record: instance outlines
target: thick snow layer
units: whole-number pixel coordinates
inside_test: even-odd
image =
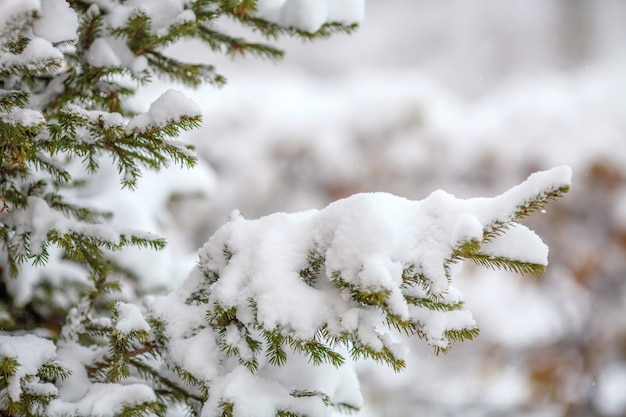
[[[540,237],[524,225],[513,223],[504,233],[496,237],[491,241],[484,244],[481,252],[486,255],[510,259],[516,259],[525,262],[543,265],[547,265],[548,261],[548,246],[544,244]]]
[[[56,347],[52,341],[40,338],[34,335],[14,336],[6,336],[0,335],[0,358],[12,358],[18,361],[18,367],[15,374],[7,380],[7,391],[9,398],[13,401],[18,401],[22,392],[21,379],[27,376],[36,377],[40,367],[46,363],[55,359]]]
[[[228,401],[234,403],[233,415],[244,416],[272,417],[282,408],[291,411],[291,407],[284,407],[295,402],[290,395],[290,389],[270,379],[252,374],[244,366],[239,366],[225,376],[219,383],[215,385],[209,398],[202,410],[201,417],[209,417],[220,414],[220,401]],[[324,412],[325,407],[321,403],[317,407],[306,409],[312,415],[317,416]]]
[[[11,24],[16,20],[24,19],[32,13],[40,10],[41,8],[40,0],[22,0],[20,1],[4,1],[0,2],[0,33],[5,33],[7,24]]]
[[[97,383],[90,386],[89,390],[85,396],[75,403],[65,402],[61,400],[53,400],[46,409],[46,415],[56,417],[60,417],[70,415],[88,415],[96,417],[112,417],[118,415],[126,408],[131,408],[138,405],[148,403],[156,400],[156,397],[151,388],[143,384],[133,384],[123,385],[110,383],[102,384]]]
[[[297,337],[311,338],[322,324],[329,323],[334,331],[354,331],[340,319],[354,306],[345,303],[340,293],[328,293],[306,284],[300,279],[299,271],[306,266],[307,258],[313,252],[323,257],[326,279],[332,282],[338,278],[360,290],[389,292],[388,308],[401,318],[408,318],[408,308],[400,292],[403,269],[411,264],[429,280],[432,294],[445,294],[450,287],[444,265],[458,245],[459,222],[464,223],[468,213],[481,223],[481,230],[496,222],[509,222],[517,207],[542,192],[570,184],[570,168],[562,167],[529,177],[524,183],[493,199],[459,200],[444,192],[436,192],[424,200],[416,202],[383,193],[361,194],[333,203],[321,211],[310,211],[289,215],[281,213],[251,221],[235,216],[214,235],[201,251],[201,258],[209,261],[200,268],[219,271],[221,279],[212,287],[211,299],[227,307],[235,306],[245,311],[248,298],[255,299],[258,319],[265,328],[284,328],[294,332]],[[514,227],[486,248],[510,259],[544,264],[547,260],[547,248],[533,232],[523,227]],[[481,236],[474,224],[472,239],[479,240]],[[232,252],[232,258],[224,259],[224,250]],[[451,323],[442,330],[458,327]],[[442,337],[433,333],[434,338]]]
[[[122,62],[107,38],[97,38],[92,43],[86,55],[89,64],[96,67],[115,67],[120,66]]]
[[[76,13],[70,6],[66,0],[41,0],[41,18],[35,21],[33,28],[33,33],[38,36],[43,38],[53,43],[64,41],[72,40],[77,38],[78,18]]]
[[[5,53],[0,56],[0,67],[15,65],[22,65],[36,72],[41,72],[39,66],[44,62],[58,61],[59,63],[63,58],[63,54],[50,43],[49,41],[42,38],[32,38],[21,54],[17,54]]]
[[[150,327],[144,318],[142,313],[139,307],[133,304],[125,303],[121,303],[116,306],[116,310],[118,314],[115,324],[115,329],[122,333],[128,333],[132,331],[149,331]]]
[[[345,24],[359,23],[364,19],[365,0],[264,0],[257,3],[257,13],[258,16],[269,20],[287,27],[291,26],[309,32],[315,32],[320,29],[322,25],[326,23],[337,22]]]
[[[29,109],[24,109],[18,108],[14,109],[7,113],[0,113],[0,121],[16,126],[17,125],[32,127],[40,126],[45,123],[45,119],[42,113],[38,111]]]
[[[126,1],[122,4],[109,0],[101,0],[97,2],[100,9],[108,11],[107,22],[111,27],[122,27],[126,25],[128,21],[140,13],[150,18],[151,22],[150,30],[153,35],[161,35],[165,33],[170,26],[187,21],[192,20],[194,16],[192,11],[185,8],[187,1],[183,0],[151,1],[153,0],[132,0]]]
[[[136,116],[128,123],[128,129],[131,130],[135,129],[142,130],[157,126],[163,126],[171,122],[177,122],[183,117],[191,117],[201,115],[201,111],[197,104],[196,104],[182,93],[178,91],[169,89],[151,104],[147,113]]]

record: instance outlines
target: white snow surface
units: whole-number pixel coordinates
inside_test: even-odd
[[[6,336],[0,335],[0,358],[12,358],[18,361],[18,367],[15,375],[9,378],[7,382],[7,391],[9,398],[13,401],[18,401],[22,392],[21,379],[29,375],[34,378],[33,383],[37,383],[38,379],[36,376],[40,367],[46,363],[55,359],[56,347],[52,341],[48,340],[30,334],[21,336]]]
[[[525,226],[514,222],[503,234],[497,236],[492,240],[484,244],[481,252],[487,255],[497,257],[508,259],[516,259],[525,262],[543,265],[547,265],[549,248],[541,239],[539,236]]]
[[[19,108],[13,109],[7,113],[0,113],[0,119],[2,122],[14,125],[19,125],[33,127],[37,126],[41,126],[45,123],[45,119],[42,113],[38,111],[29,109],[24,109]]]
[[[125,25],[128,19],[133,17],[139,12],[147,16],[151,19],[151,30],[152,34],[161,34],[172,25],[183,22],[190,19],[189,10],[185,9],[186,0],[168,0],[164,1],[142,0],[131,0],[127,1],[122,4],[108,0],[99,0],[97,3],[101,8],[107,10],[110,14],[109,22],[112,27],[120,27]]]
[[[150,327],[144,318],[140,309],[137,305],[126,303],[120,303],[115,307],[118,314],[115,324],[115,329],[122,333],[129,333],[132,331],[149,331]]]
[[[87,60],[90,65],[97,67],[114,67],[122,65],[122,61],[111,44],[112,40],[105,38],[97,38],[92,43],[86,55]]]
[[[125,385],[110,383],[96,383],[91,385],[87,394],[78,401],[73,403],[60,400],[53,400],[48,406],[46,410],[46,415],[53,417],[61,417],[69,415],[88,415],[96,417],[112,417],[120,414],[124,408],[151,402],[156,400],[156,396],[149,386],[142,384],[131,384]]]
[[[32,0],[10,1],[5,0],[0,2],[0,33],[4,33],[7,28],[7,24],[11,24],[16,20],[25,19],[28,15],[41,9],[40,0]]]
[[[257,3],[257,15],[261,17],[287,27],[291,26],[312,33],[317,31],[326,23],[336,22],[346,24],[358,23],[363,20],[365,11],[365,0],[262,0]]]
[[[150,105],[148,112],[134,117],[128,124],[128,129],[144,130],[153,127],[166,125],[168,122],[177,121],[186,116],[196,116],[201,115],[201,109],[193,101],[177,90],[169,89]]]
[[[78,17],[76,13],[70,6],[66,0],[41,0],[41,8],[40,12],[41,16],[33,25],[33,33],[38,36],[44,38],[53,43],[64,41],[73,40],[77,38],[78,21]]]
[[[37,65],[44,62],[50,61],[62,61],[63,55],[58,49],[54,47],[50,41],[42,38],[33,37],[21,54],[15,54],[7,53],[0,55],[0,67],[12,65],[23,65],[29,68],[37,69]]]

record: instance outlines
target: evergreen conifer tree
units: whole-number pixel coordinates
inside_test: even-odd
[[[201,120],[199,107],[177,91],[165,91],[144,114],[135,114],[124,105],[138,87],[159,76],[190,86],[221,85],[225,79],[209,65],[181,62],[163,53],[166,47],[182,39],[199,39],[214,50],[232,55],[251,54],[277,59],[283,52],[268,44],[250,42],[220,31],[215,22],[227,17],[271,39],[284,35],[311,39],[354,30],[363,6],[360,0],[329,1],[193,0],[11,0],[0,3],[0,338],[0,416],[161,416],[176,409],[197,416],[321,416],[358,409],[362,402],[350,359],[369,358],[399,370],[404,366],[402,343],[393,342],[396,333],[421,336],[439,352],[448,350],[451,341],[474,338],[479,330],[452,284],[456,264],[467,259],[488,267],[538,274],[547,264],[547,246],[517,221],[568,191],[571,173],[565,166],[537,174],[496,198],[461,200],[440,191],[419,202],[381,193],[355,195],[318,211],[274,215],[250,221],[235,212],[199,252],[199,263],[179,290],[142,301],[117,298],[118,283],[127,273],[111,254],[130,246],[161,248],[167,243],[159,236],[115,226],[110,214],[85,206],[77,196],[83,180],[74,174],[76,160],[88,174],[97,172],[103,163],[114,163],[123,187],[134,188],[143,169],[159,169],[173,162],[188,167],[197,161],[191,148],[175,139],[181,131],[196,128]]]

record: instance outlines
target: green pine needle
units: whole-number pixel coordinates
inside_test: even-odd
[[[527,274],[540,275],[545,272],[546,266],[541,264],[532,263],[501,257],[496,257],[478,253],[466,257],[477,264],[492,269],[501,269],[520,274]]]

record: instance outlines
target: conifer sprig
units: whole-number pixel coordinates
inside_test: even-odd
[[[520,274],[527,274],[540,275],[545,272],[546,266],[541,264],[526,262],[514,259],[510,259],[502,257],[492,256],[478,253],[466,256],[466,258],[481,266],[496,270],[501,269]]]
[[[547,205],[566,194],[570,189],[570,185],[555,185],[538,193],[530,198],[526,197],[521,201],[517,202],[517,208],[506,218],[500,219],[496,219],[485,227],[483,238],[483,242],[489,242],[506,230],[512,222],[522,219],[537,211],[544,210]]]

